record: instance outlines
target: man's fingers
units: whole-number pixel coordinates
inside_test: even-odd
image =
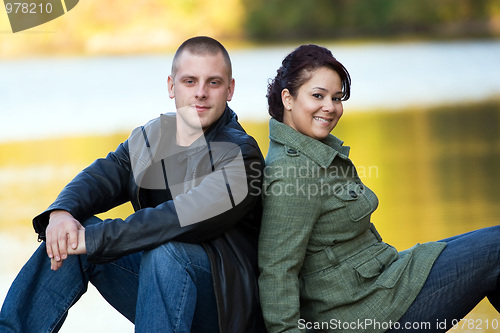
[[[58,250],[61,259],[66,259],[67,257],[67,239],[68,237],[66,233],[60,233],[58,237],[57,246],[58,244]],[[57,257],[56,255],[56,260],[59,261]]]
[[[51,259],[51,270],[56,271],[62,266],[63,262],[64,261],[57,261],[53,259]]]
[[[79,236],[78,230],[73,230],[75,231],[70,231],[68,234],[68,246],[69,246],[74,250],[77,248],[78,244],[78,234]]]
[[[78,244],[76,248],[75,249],[69,248],[68,249],[68,255],[75,255],[84,254],[86,253],[85,234],[85,228],[82,226],[78,231]]]
[[[46,242],[46,250],[47,254],[50,259],[53,259],[54,257],[51,244],[51,239],[50,235],[47,235]]]
[[[54,233],[50,233],[52,234],[47,234],[47,238],[46,245],[48,256],[53,260],[59,261],[60,259],[59,247],[58,242],[58,235]]]
[[[53,241],[49,244],[47,245],[51,247],[52,254],[53,256],[51,259],[58,261],[60,261],[60,259],[59,248],[58,243],[57,240]]]
[[[68,255],[78,248],[79,242],[79,229],[83,229],[83,227],[69,212],[61,210],[57,210],[52,212],[51,212],[48,225],[46,231],[46,242],[47,254],[51,260],[51,269],[55,270],[59,269],[62,265],[63,260],[67,259]]]

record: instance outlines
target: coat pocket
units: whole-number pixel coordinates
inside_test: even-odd
[[[355,267],[354,268],[362,285],[367,283],[373,286],[380,286],[386,288],[392,288],[399,280],[401,276],[411,259],[411,256],[407,256],[400,258],[396,249],[391,246],[384,244],[387,247],[379,252],[373,257]]]
[[[350,219],[355,222],[359,221],[370,214],[373,210],[367,197],[364,192],[370,190],[362,184],[353,182],[349,182],[335,189],[334,195],[343,202],[345,203],[346,209]]]

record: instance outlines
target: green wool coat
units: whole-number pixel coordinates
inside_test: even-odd
[[[343,142],[332,135],[321,141],[306,136],[271,118],[270,125],[270,145],[267,157],[262,191],[264,210],[258,250],[260,271],[259,282],[261,302],[268,332],[304,332],[306,328],[314,328],[319,332],[383,332],[403,315],[416,297],[425,281],[434,262],[446,244],[441,242],[418,244],[402,253],[382,241],[369,218],[379,204],[376,195],[362,183],[352,162],[348,157],[350,147],[342,146]]]

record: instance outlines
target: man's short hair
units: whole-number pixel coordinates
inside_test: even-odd
[[[228,53],[224,46],[220,42],[210,37],[202,36],[198,36],[189,39],[182,43],[175,53],[172,64],[171,74],[174,78],[178,69],[178,60],[183,51],[189,51],[191,54],[203,56],[206,55],[216,55],[220,52],[222,54],[228,70],[228,75],[230,80],[232,77],[232,67],[230,58]]]

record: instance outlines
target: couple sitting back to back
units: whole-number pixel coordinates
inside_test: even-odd
[[[356,328],[357,332],[409,331],[407,323],[447,321],[448,327],[430,328],[432,332],[445,331],[452,326],[452,319],[461,319],[485,296],[499,310],[500,240],[498,227],[483,229],[436,242],[421,244],[401,253],[384,242],[369,219],[379,203],[375,194],[362,183],[356,172],[340,173],[317,172],[331,168],[355,168],[348,156],[349,148],[331,134],[343,113],[343,102],[349,98],[351,80],[348,71],[326,48],[315,45],[302,45],[286,56],[268,88],[270,147],[265,163],[256,141],[245,132],[227,103],[232,99],[235,87],[229,55],[222,44],[210,37],[194,37],[184,42],[175,53],[168,82],[169,97],[175,99],[177,112],[163,115],[133,130],[129,138],[104,158],[98,159],[74,178],[47,209],[32,220],[35,230],[43,242],[14,280],[0,311],[0,332],[54,332],[60,329],[70,308],[85,292],[90,281],[108,302],[134,324],[136,332],[306,332],[353,331],[351,326],[334,325],[364,321],[393,324]],[[132,202],[135,212],[126,218],[100,220],[94,216],[128,201]],[[305,166],[309,172],[299,177],[272,171]],[[311,196],[299,189],[311,186],[327,190]]]

